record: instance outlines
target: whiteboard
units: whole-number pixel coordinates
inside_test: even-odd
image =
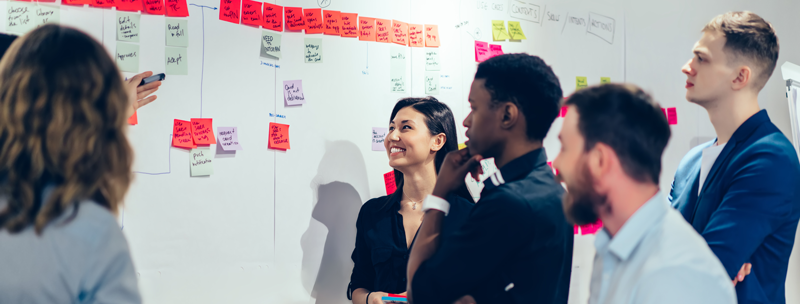
[[[282,32],[282,59],[260,58],[261,28],[219,21],[219,10],[201,7],[220,7],[216,1],[189,1],[188,34],[189,73],[185,76],[168,75],[154,103],[139,110],[139,123],[128,130],[136,155],[134,170],[138,172],[127,197],[122,224],[132,251],[144,303],[347,303],[345,291],[352,268],[350,259],[355,237],[355,220],[362,202],[385,194],[382,174],[390,170],[385,152],[372,151],[370,138],[372,127],[386,127],[392,107],[403,96],[424,96],[425,51],[432,48],[402,48],[405,53],[406,93],[390,92],[390,52],[397,45],[324,35],[308,35],[301,32]],[[465,130],[460,124],[469,110],[467,98],[476,68],[474,48],[475,40],[501,45],[505,53],[520,52],[541,56],[558,74],[566,96],[576,89],[576,76],[586,77],[589,85],[600,83],[600,77],[610,77],[613,82],[625,81],[625,20],[621,9],[595,1],[509,1],[403,0],[390,2],[358,0],[279,0],[276,5],[327,9],[418,24],[438,24],[442,45],[438,48],[441,64],[439,94],[433,96],[452,107],[461,137]],[[237,127],[243,150],[228,154],[212,145],[214,174],[207,177],[190,177],[189,151],[170,146],[173,119],[202,118],[213,118],[215,127]],[[60,23],[82,29],[102,42],[111,54],[116,50],[115,9],[61,6]],[[165,16],[141,15],[139,71],[163,72],[165,68]],[[591,236],[577,236],[571,303],[587,299],[591,260],[594,254]],[[492,41],[491,20],[520,21],[527,39],[519,41]],[[290,125],[291,150],[283,151],[267,149],[269,121]],[[302,80],[306,101],[302,106],[287,106],[283,100],[282,83],[287,80]],[[304,63],[304,37],[323,39],[323,63]],[[544,142],[551,161],[560,149],[556,135],[562,123],[559,117]],[[613,31],[602,33],[590,30],[592,19],[612,20]],[[532,8],[536,12],[526,16],[519,8]]]

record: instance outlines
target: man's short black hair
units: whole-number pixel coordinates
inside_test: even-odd
[[[614,150],[618,157],[623,169],[628,176],[640,182],[650,182],[658,184],[661,170],[661,160],[663,152],[669,140],[671,133],[668,123],[659,104],[654,101],[651,96],[636,86],[619,84],[607,84],[579,90],[565,101],[566,106],[574,106],[579,115],[578,128],[585,141],[585,151],[591,150],[597,143],[606,144]]]
[[[5,53],[13,42],[13,41],[18,37],[14,35],[4,34],[0,33],[0,58],[2,58]]]
[[[501,55],[489,59],[479,64],[474,79],[485,79],[485,87],[490,92],[493,105],[505,102],[512,102],[519,108],[525,118],[527,127],[526,134],[531,140],[543,140],[547,134],[552,123],[558,115],[563,94],[558,78],[547,64],[540,57],[519,53]]]

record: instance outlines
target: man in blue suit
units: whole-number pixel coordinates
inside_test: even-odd
[[[789,260],[800,216],[800,164],[792,144],[770,120],[766,112],[759,109],[757,96],[775,69],[779,51],[778,39],[772,26],[762,18],[751,12],[729,12],[713,19],[703,30],[703,35],[693,49],[694,57],[681,69],[687,76],[686,99],[705,108],[716,131],[716,140],[694,147],[682,160],[677,171],[670,195],[670,202],[705,239],[712,250],[722,263],[735,285],[739,303],[785,303],[785,282]]]

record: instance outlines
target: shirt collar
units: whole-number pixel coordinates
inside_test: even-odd
[[[547,164],[547,156],[544,148],[539,148],[521,156],[513,160],[500,168],[484,182],[485,185],[483,191],[486,191],[497,187],[503,184],[521,179],[525,177],[529,174],[536,168]]]
[[[606,248],[621,260],[627,260],[633,251],[653,226],[663,218],[669,207],[662,193],[659,191],[649,200],[636,211],[623,225],[616,235],[612,238],[605,228],[598,233],[594,244],[599,252]]]
[[[749,118],[737,128],[737,130],[733,133],[731,138],[737,141],[741,141],[745,139],[751,135],[761,124],[770,120],[766,110],[763,109],[758,112]]]

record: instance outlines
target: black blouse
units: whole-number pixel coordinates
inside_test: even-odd
[[[364,288],[370,291],[378,291],[390,293],[401,293],[407,291],[406,271],[410,250],[407,246],[403,217],[399,212],[400,208],[400,196],[389,195],[369,200],[361,207],[356,224],[357,231],[355,247],[351,257],[354,263],[354,267],[347,292],[348,299],[352,300],[352,292],[359,288]],[[463,224],[474,204],[460,196],[452,195],[447,199],[451,205],[449,213],[444,219],[442,224],[441,239],[443,243],[447,236]]]

